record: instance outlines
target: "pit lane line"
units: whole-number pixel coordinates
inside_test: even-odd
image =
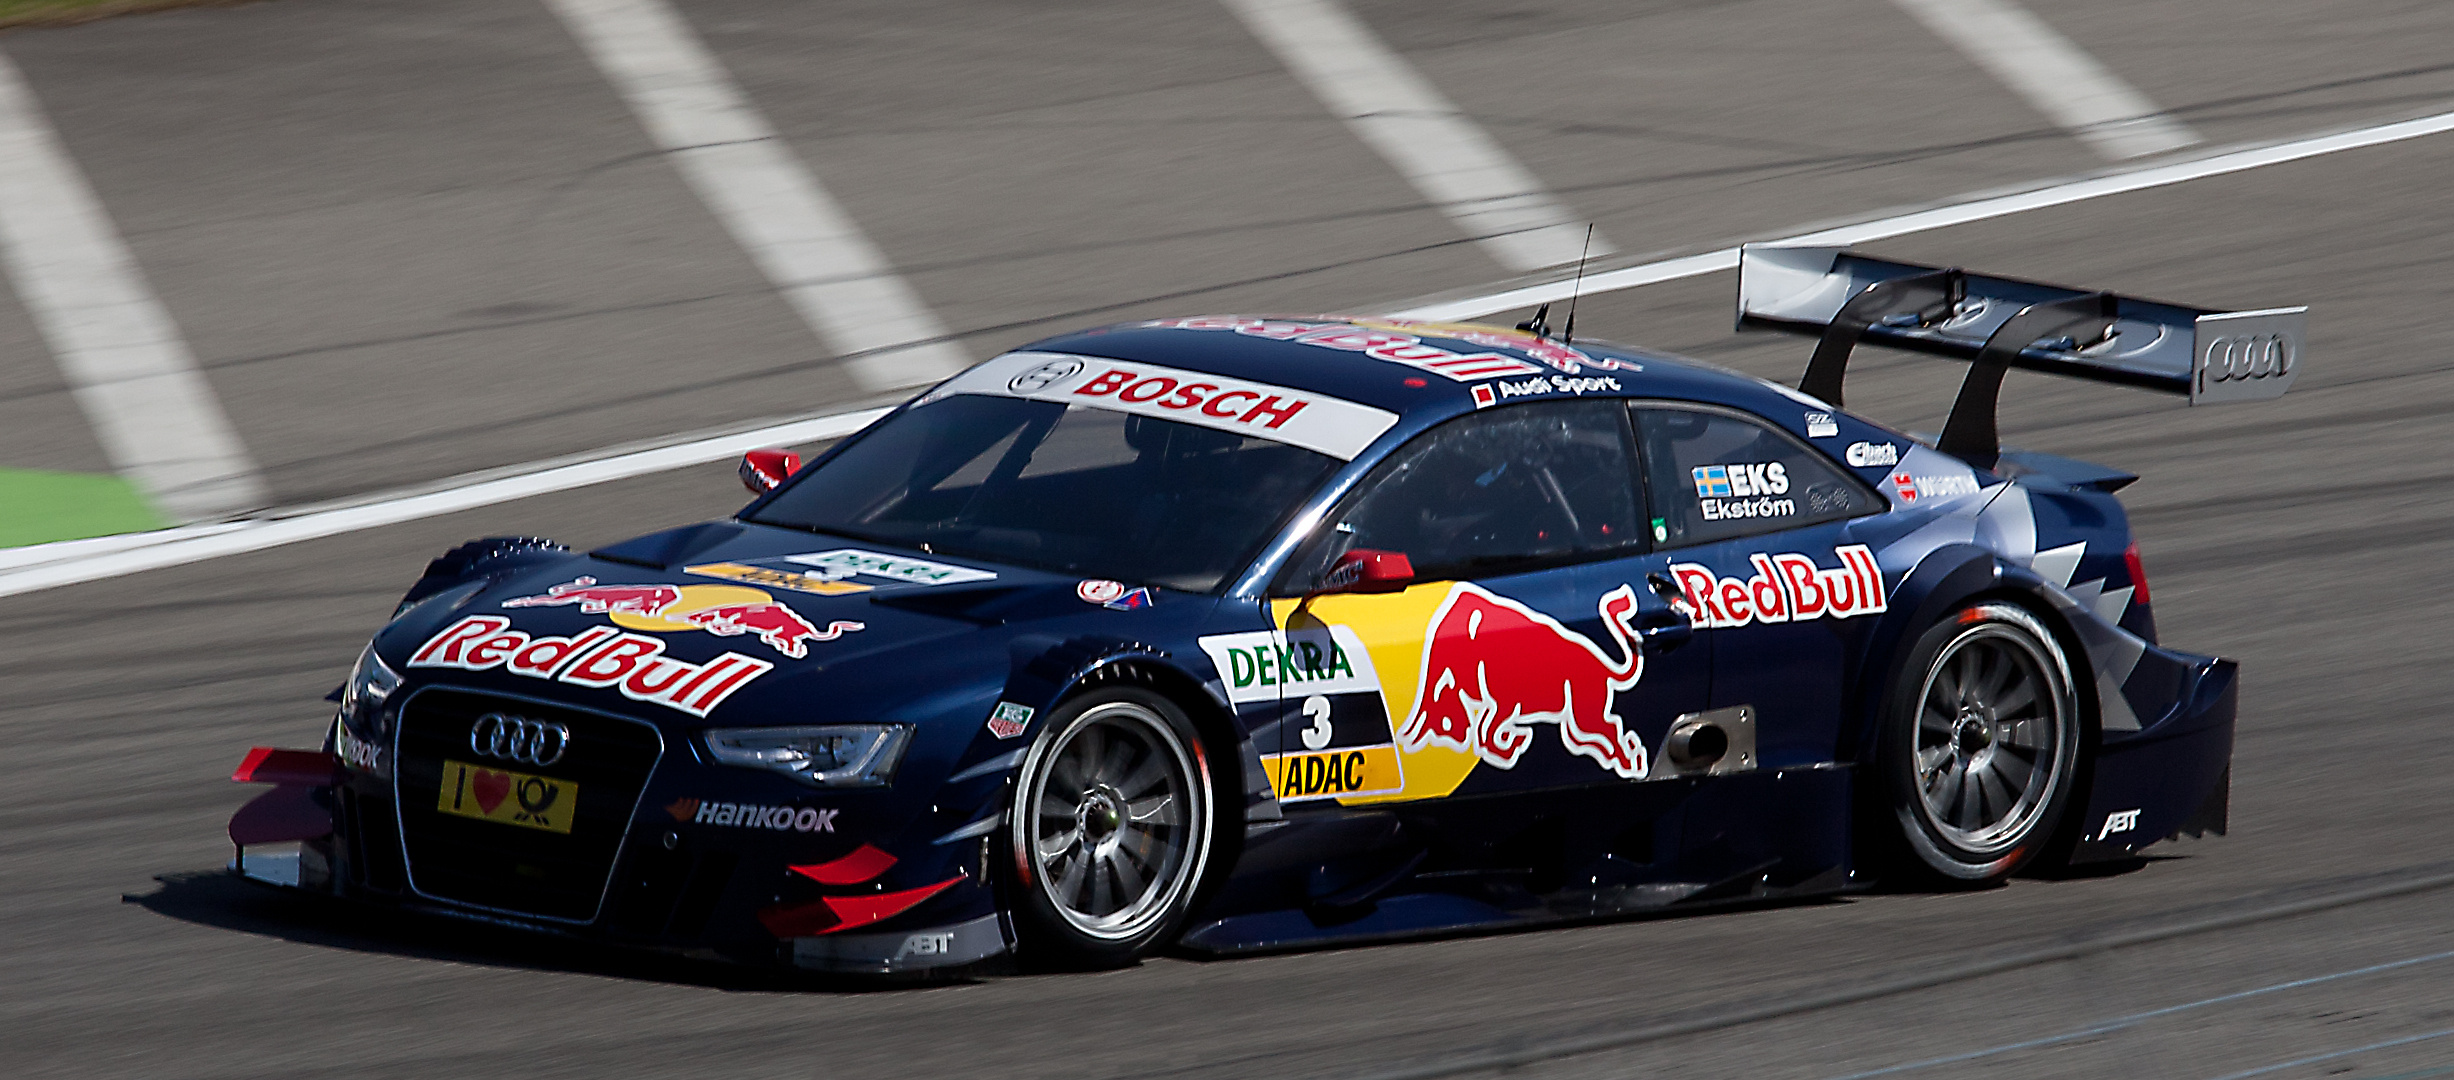
[[[2232,150],[2189,160],[2059,182],[1796,235],[1765,243],[1846,246],[2270,166],[2454,131],[2454,112],[2442,112],[2406,120],[2277,143]],[[1573,279],[1564,277],[1466,297],[1428,299],[1387,313],[1393,317],[1438,321],[1458,320],[1567,300],[1578,287]],[[1608,292],[1736,269],[1741,249],[1734,247],[1585,274],[1581,283],[1584,292]]]
[[[869,391],[929,385],[970,365],[970,360],[937,318],[842,206],[821,186],[680,16],[665,0],[545,0],[636,115],[641,125],[808,328],[843,359],[848,374]]]
[[[1828,1080],[1868,1080],[1873,1077],[1890,1076],[1945,1065],[1974,1061],[2022,1050],[2043,1048],[2124,1030],[2152,1020],[2215,1005],[2226,1004],[2271,994],[2386,972],[2454,958],[2454,951],[2446,951],[2284,982],[2116,1017],[2059,1034],[1837,1076]]]
[[[714,461],[762,446],[786,446],[841,437],[885,414],[882,408],[797,417],[760,426],[684,434],[643,450],[635,444],[453,477],[408,489],[372,494],[347,506],[294,508],[248,519],[0,550],[0,597],[232,555]],[[1791,236],[1771,243],[1850,245],[2454,131],[2454,111],[2223,153],[2203,158],[2049,184]],[[1391,316],[1446,322],[1566,300],[1575,282],[1562,278],[1443,299],[1408,302]],[[1740,248],[1728,248],[1586,274],[1583,291],[1610,292],[1735,269]]]
[[[1510,271],[1525,272],[1571,263],[1581,258],[1588,233],[1583,219],[1552,195],[1498,143],[1337,0],[1222,0],[1225,6],[1364,143],[1376,151],[1438,209]],[[1609,256],[1617,249],[1594,235],[1590,253]]]
[[[1436,1062],[1343,1076],[1342,1080],[1429,1080],[1511,1070],[1546,1062],[1801,1015],[2122,949],[2454,887],[2454,872],[2429,863],[2434,872],[2400,881],[2334,894],[2018,952],[1935,971],[1793,996],[1775,1004],[1702,1011],[1683,1019],[1667,1018],[1649,1025],[1613,1030],[1569,1033],[1529,1045],[1524,1040],[1451,1054]]]
[[[103,204],[43,113],[38,98],[13,61],[0,52],[0,265],[48,346],[112,467],[172,521],[213,518],[266,505],[266,492],[256,464],[240,439],[169,311],[155,294]]]
[[[2284,1069],[2338,1059],[2356,1054],[2425,1042],[2454,1035],[2454,1027],[2433,1032],[2383,1041],[2352,1048],[2290,1060],[2248,1070],[2226,1074],[2214,1080],[2245,1080],[2245,1078],[2269,1074]]]
[[[1895,4],[2099,154],[2117,160],[2160,153],[2199,143],[2198,136],[2033,13],[2009,0],[1893,0]]]

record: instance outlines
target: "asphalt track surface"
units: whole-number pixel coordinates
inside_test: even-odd
[[[2451,137],[2436,137],[1903,238],[1876,251],[2213,305],[2310,304],[2312,362],[2282,402],[2192,412],[2161,396],[2012,375],[2004,395],[2008,441],[2121,465],[2165,640],[2244,663],[2230,837],[2165,845],[2129,871],[1961,894],[1890,894],[1763,910],[1216,962],[1164,957],[1126,971],[881,990],[580,950],[477,927],[343,913],[220,878],[223,821],[249,793],[223,780],[246,745],[309,743],[328,708],[320,699],[426,557],[465,537],[526,531],[586,545],[730,511],[741,501],[727,466],[706,466],[277,549],[0,600],[0,1076],[846,1076],[1192,1077],[1417,1075],[1510,1062],[1521,1076],[1831,1077],[1958,1057],[1902,1076],[2454,1076],[2454,828],[2443,628],[2454,604],[2447,414],[2453,409]],[[612,164],[643,142],[548,18],[524,4],[286,2],[0,37],[40,89],[259,454],[289,499],[354,491],[855,397],[812,359],[814,347],[669,172]],[[1032,18],[954,2],[923,12],[730,0],[686,8],[789,139],[825,147],[826,179],[950,323],[968,331],[1192,289],[1116,311],[1347,308],[1499,277],[1220,14],[1197,5],[1073,4]],[[1704,245],[2083,167],[2082,150],[1883,5],[1577,3],[1504,18],[1464,5],[1359,4],[1375,27],[1624,248]],[[2429,69],[2450,20],[2431,5],[2229,5],[2219,26],[2197,5],[2033,5],[2216,144],[2443,109],[2454,72]],[[1729,334],[1727,274],[1586,299],[1579,330],[1794,378],[1805,342]],[[1916,431],[1938,427],[1957,367],[1868,352],[1855,367],[1849,406]],[[15,361],[0,448],[74,456],[34,365]],[[590,176],[516,243],[487,214]],[[19,314],[0,305],[9,357],[42,356]],[[979,355],[1037,332],[1008,327],[966,339]]]

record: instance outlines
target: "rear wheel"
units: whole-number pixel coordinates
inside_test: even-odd
[[[1032,748],[1017,778],[1005,841],[1015,873],[1010,901],[1026,962],[1053,967],[1110,967],[1130,963],[1173,936],[1187,915],[1215,845],[1216,817],[1209,762],[1195,728],[1181,709],[1160,694],[1122,686],[1085,694],[1059,707]]]
[[[1886,705],[1879,756],[1901,863],[1932,880],[1970,884],[1996,881],[2016,871],[2045,848],[2068,809],[2082,746],[2082,727],[2068,662],[2051,632],[2031,612],[2010,603],[1988,602],[1969,606],[1922,634],[1897,677]]]

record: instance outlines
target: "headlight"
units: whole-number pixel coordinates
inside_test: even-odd
[[[344,685],[339,714],[346,725],[371,731],[370,720],[402,681],[401,676],[383,663],[371,643],[362,653]]]
[[[770,770],[819,787],[868,787],[888,784],[912,732],[911,725],[838,725],[831,726],[709,730],[703,740],[711,756],[721,764]]]
[[[329,748],[353,769],[388,778],[385,747],[390,743],[389,719],[382,708],[399,686],[402,678],[379,659],[371,643],[362,653],[343,686],[340,706],[334,719]]]

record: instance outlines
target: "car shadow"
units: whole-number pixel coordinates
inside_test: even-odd
[[[494,967],[581,974],[740,992],[864,993],[901,991],[948,984],[948,978],[922,982],[828,975],[785,968],[763,968],[617,947],[439,916],[393,910],[276,889],[216,870],[157,875],[158,889],[148,894],[123,894],[122,901],[186,923],[326,948]]]

